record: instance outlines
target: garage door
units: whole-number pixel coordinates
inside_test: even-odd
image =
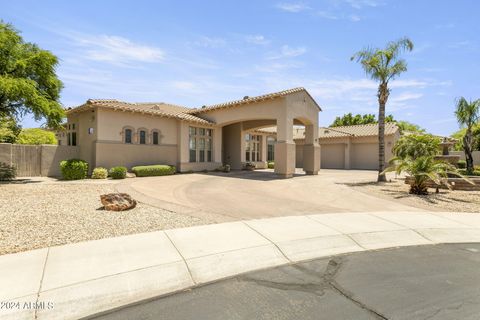
[[[357,169],[374,170],[378,169],[378,143],[359,143],[357,144],[352,144],[351,159],[351,163],[352,169]]]
[[[321,144],[321,168],[330,169],[344,169],[345,144]]]

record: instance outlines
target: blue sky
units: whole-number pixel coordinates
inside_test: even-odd
[[[301,86],[307,88],[321,106],[320,125],[329,125],[336,116],[346,113],[377,113],[376,84],[367,78],[358,64],[349,60],[352,54],[367,46],[382,47],[389,41],[408,36],[415,43],[415,50],[405,55],[410,70],[391,84],[392,91],[386,110],[398,119],[416,123],[436,134],[448,135],[459,128],[453,115],[455,99],[461,95],[469,99],[480,99],[480,25],[478,21],[480,2],[473,0],[448,1],[341,0],[307,1],[47,1],[16,1],[3,1],[0,18],[21,30],[24,39],[51,51],[61,59],[58,74],[65,86],[60,101],[66,106],[76,106],[91,98],[112,98],[134,102],[148,101],[165,102],[195,107]],[[39,126],[29,116],[22,121],[25,127]]]

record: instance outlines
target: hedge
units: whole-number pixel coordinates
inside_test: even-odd
[[[3,162],[0,162],[0,181],[6,181],[14,179],[16,176],[16,167]]]
[[[64,160],[60,162],[60,166],[61,172],[63,179],[68,180],[78,180],[87,178],[88,168],[88,164],[86,161],[79,159],[70,159],[68,160]]]
[[[274,162],[268,162],[267,165],[268,168],[270,169],[274,169]]]
[[[93,170],[91,178],[94,179],[106,179],[108,176],[108,171],[106,168],[100,167],[98,167]]]
[[[109,171],[109,175],[114,179],[122,179],[126,178],[127,168],[122,166],[118,166],[116,167],[112,167]]]
[[[132,172],[134,172],[135,173],[137,177],[160,176],[167,175],[172,175],[176,172],[176,168],[175,166],[163,165],[150,165],[146,166],[137,166],[132,168]]]

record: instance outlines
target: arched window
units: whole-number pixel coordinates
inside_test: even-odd
[[[124,130],[125,137],[124,138],[125,143],[130,144],[132,143],[132,129],[128,129],[128,128]]]
[[[159,144],[159,133],[158,131],[154,131],[152,134],[152,144],[157,145]]]
[[[140,130],[139,133],[139,143],[142,144],[146,144],[146,131],[144,130]]]

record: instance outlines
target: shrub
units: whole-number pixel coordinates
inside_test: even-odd
[[[57,144],[57,140],[54,133],[50,131],[39,128],[31,128],[29,129],[22,129],[20,133],[17,138],[16,143],[21,144],[37,145],[46,144],[50,144],[55,145]]]
[[[127,172],[127,168],[122,166],[118,166],[110,168],[109,173],[110,177],[111,177],[114,179],[125,179],[126,177]]]
[[[12,165],[8,165],[7,163],[0,162],[0,181],[6,181],[14,179],[16,176],[16,167]]]
[[[268,162],[267,165],[268,168],[270,169],[274,169],[274,162]]]
[[[88,164],[86,161],[79,159],[71,159],[67,160],[64,160],[60,162],[61,173],[64,180],[75,180],[84,179],[87,177],[88,169]]]
[[[459,160],[457,163],[457,167],[461,169],[465,169],[466,167],[466,161],[464,160]]]
[[[393,149],[395,156],[401,159],[405,159],[409,158],[414,159],[421,157],[435,156],[439,153],[439,149],[440,139],[431,135],[426,134],[424,135],[413,134],[411,135],[404,136],[397,141]]]
[[[93,170],[91,178],[94,179],[106,179],[108,176],[108,171],[106,168],[100,167],[98,167]]]
[[[149,165],[147,166],[137,166],[132,168],[132,172],[134,172],[135,173],[137,177],[158,176],[171,175],[175,173],[177,169],[173,166],[165,165]]]
[[[480,169],[477,169],[470,173],[468,173],[466,169],[459,169],[458,172],[463,175],[470,176],[480,176]]]

